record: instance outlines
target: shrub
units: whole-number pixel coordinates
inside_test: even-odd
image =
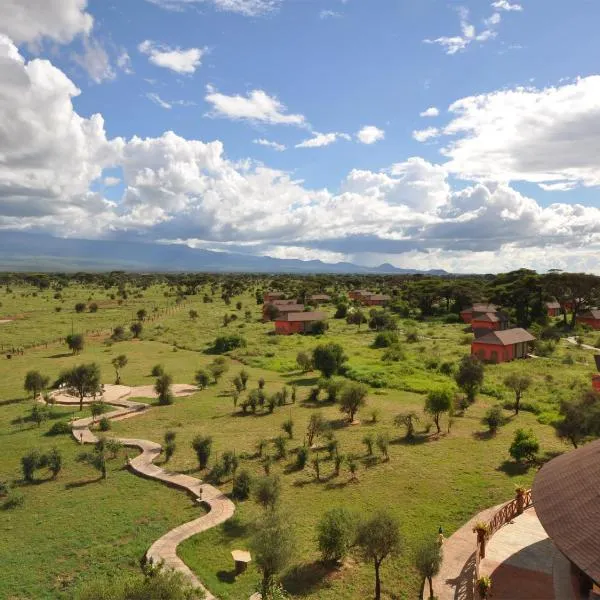
[[[372,433],[368,433],[363,437],[362,442],[366,447],[367,449],[367,453],[370,457],[373,453],[373,447],[375,443],[375,438],[373,434]]]
[[[356,383],[353,382],[345,385],[340,398],[340,412],[347,414],[350,422],[354,422],[355,415],[361,407],[365,406],[368,389],[364,384]]]
[[[42,463],[51,471],[53,480],[57,477],[62,468],[62,456],[60,452],[57,448],[53,448],[47,453],[43,457]]]
[[[232,335],[220,336],[216,338],[213,347],[213,351],[218,354],[222,354],[234,350],[234,349],[246,347],[247,343],[244,337],[234,334]]]
[[[396,333],[392,331],[382,331],[377,334],[373,343],[373,348],[388,348],[393,345],[398,343],[398,337]]]
[[[70,423],[63,421],[56,421],[51,427],[47,433],[47,435],[51,436],[67,434],[70,434],[72,430]]]
[[[509,449],[509,453],[514,460],[518,462],[525,462],[523,461],[533,462],[535,459],[539,450],[539,443],[532,430],[518,429],[515,433],[513,441]]]
[[[109,431],[111,428],[111,424],[110,420],[106,417],[102,417],[99,422],[99,430],[103,432]]]
[[[192,447],[196,454],[200,469],[205,469],[208,463],[209,458],[210,458],[212,442],[212,437],[208,436],[202,436],[198,435],[193,439],[192,443]]]
[[[164,373],[156,379],[154,389],[157,395],[159,404],[164,406],[165,405],[169,405],[173,403],[174,397],[171,388],[172,383],[172,379],[170,375]]]
[[[76,312],[79,313],[80,313],[84,312],[86,308],[86,304],[82,302],[78,302],[80,303],[76,303],[75,307],[74,307]]]
[[[322,320],[317,321],[313,322],[310,332],[315,335],[321,335],[325,333],[328,329],[329,327],[327,322]]]
[[[405,354],[402,348],[399,344],[394,344],[386,349],[382,356],[382,361],[387,362],[398,362],[405,359]]]
[[[151,375],[154,377],[159,377],[163,375],[164,375],[164,369],[163,365],[159,364],[155,365],[154,365],[151,371]]]
[[[24,502],[24,495],[20,491],[16,490],[9,490],[7,495],[5,499],[2,504],[2,510],[10,510],[19,507],[23,506]]]
[[[341,303],[337,305],[336,311],[334,317],[336,319],[342,319],[346,318],[348,310],[348,306],[345,304]]]
[[[259,503],[264,509],[274,509],[278,503],[281,493],[281,484],[279,478],[275,476],[265,476],[257,481],[254,487],[254,495],[257,503]]]
[[[390,441],[388,433],[383,432],[383,433],[378,434],[376,442],[378,448],[382,455],[385,460],[389,460],[389,445]]]
[[[38,450],[32,450],[25,455],[21,459],[21,466],[24,479],[27,482],[31,482],[34,480],[34,476],[36,469],[40,468],[44,464],[43,457]]]
[[[92,302],[89,306],[89,312],[94,313],[96,313],[98,310],[98,304],[94,302]]]
[[[427,370],[437,370],[439,365],[439,359],[435,357],[429,357],[431,358],[426,358],[424,363]]]
[[[124,340],[126,336],[124,328],[121,326],[116,326],[113,330],[111,337],[112,341],[120,341]]]
[[[277,436],[274,441],[275,447],[277,451],[277,459],[284,459],[287,455],[287,439],[283,436]]]
[[[341,562],[347,555],[353,545],[356,534],[356,528],[354,520],[352,516],[346,508],[335,508],[327,511],[320,520],[317,526],[317,536],[319,551],[321,552],[322,560],[326,562]]]
[[[455,324],[461,322],[461,319],[459,315],[454,313],[450,313],[445,317],[444,322],[448,324]]]
[[[340,371],[347,358],[341,345],[333,343],[326,344],[320,345],[313,349],[312,363],[317,370],[320,370],[325,377],[330,377]]]
[[[252,478],[247,470],[242,470],[236,477],[234,481],[232,491],[232,495],[235,499],[240,500],[246,500],[250,495],[252,484]]]
[[[454,372],[454,363],[450,362],[442,362],[439,367],[439,372],[444,375],[448,376],[452,376]]]
[[[296,457],[295,466],[297,470],[303,470],[308,462],[309,454],[309,450],[304,446],[299,448]]]
[[[411,330],[406,333],[406,334],[405,338],[407,343],[414,343],[418,342],[419,336],[418,337],[418,332],[415,330]]]
[[[309,372],[312,368],[312,359],[307,352],[302,351],[297,354],[296,361],[299,367],[303,372]]]
[[[288,434],[289,438],[289,439],[293,439],[294,422],[292,418],[290,418],[283,422],[282,427],[283,431]]]
[[[505,420],[504,415],[502,411],[502,407],[498,405],[489,408],[482,420],[483,424],[488,426],[490,433],[495,434],[500,426],[504,424]]]

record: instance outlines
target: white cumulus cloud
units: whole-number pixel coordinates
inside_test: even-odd
[[[138,47],[139,51],[149,57],[150,62],[159,67],[166,68],[181,74],[193,74],[201,64],[202,59],[207,49],[195,48],[182,49],[180,48],[172,48],[166,45],[160,44],[150,40],[144,40]]]
[[[96,83],[100,83],[106,80],[111,80],[115,78],[116,74],[111,64],[109,56],[101,42],[90,36],[86,36],[83,41],[83,54],[73,54],[73,60],[86,71],[91,80]]]
[[[149,2],[167,10],[180,11],[195,5],[206,4],[211,4],[218,10],[236,13],[251,17],[263,15],[273,11],[279,6],[281,0],[146,0]]]
[[[274,149],[277,151],[282,152],[286,150],[286,146],[277,142],[269,140],[262,138],[253,140],[254,144],[260,145]]]
[[[385,138],[385,131],[375,126],[369,125],[371,126],[365,126],[358,131],[356,135],[358,139],[361,143],[369,145],[377,142]]]
[[[429,140],[438,136],[439,132],[438,128],[433,127],[429,127],[422,130],[417,130],[413,131],[412,136],[415,140],[421,142],[425,142]]]
[[[314,148],[327,146],[332,144],[341,139],[349,141],[351,138],[348,134],[335,132],[323,133],[314,132],[313,137],[305,140],[294,146],[297,148]]]
[[[420,116],[426,118],[431,117],[435,117],[439,116],[440,112],[438,108],[436,107],[429,107],[424,111],[420,113]]]
[[[512,4],[507,0],[497,0],[492,3],[492,7],[498,10],[511,11],[522,11],[523,9],[522,5],[516,3]]]

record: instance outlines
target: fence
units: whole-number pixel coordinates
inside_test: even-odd
[[[485,557],[485,547],[490,538],[500,529],[533,505],[531,489],[523,491],[517,491],[515,498],[502,506],[485,525],[485,529],[477,532],[477,546],[475,556],[475,565],[473,587],[473,598],[479,598],[476,583],[480,575],[479,571],[481,559]]]

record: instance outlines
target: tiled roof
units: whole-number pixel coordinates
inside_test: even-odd
[[[518,343],[534,341],[536,338],[524,329],[520,328],[514,328],[501,331],[494,331],[476,340],[476,343],[480,343],[507,346]]]
[[[388,295],[384,294],[370,294],[369,296],[369,300],[389,300],[392,298]]]
[[[324,320],[328,317],[325,313],[321,312],[309,311],[311,312],[298,312],[288,313],[277,318],[276,320],[291,322],[318,321]]]
[[[577,316],[589,319],[595,319],[600,320],[600,309],[591,309]]]
[[[532,496],[538,518],[555,545],[564,555],[596,582],[600,582],[600,439],[549,461],[536,475],[532,490]]]

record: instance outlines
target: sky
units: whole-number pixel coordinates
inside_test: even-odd
[[[544,271],[553,268],[600,273],[600,38],[597,34],[600,6],[596,0],[311,0],[4,0],[0,4],[0,229],[45,233],[63,237],[181,243],[204,249],[288,258],[346,261],[372,266],[386,262],[402,268],[443,269],[454,272],[496,272],[525,267]]]

